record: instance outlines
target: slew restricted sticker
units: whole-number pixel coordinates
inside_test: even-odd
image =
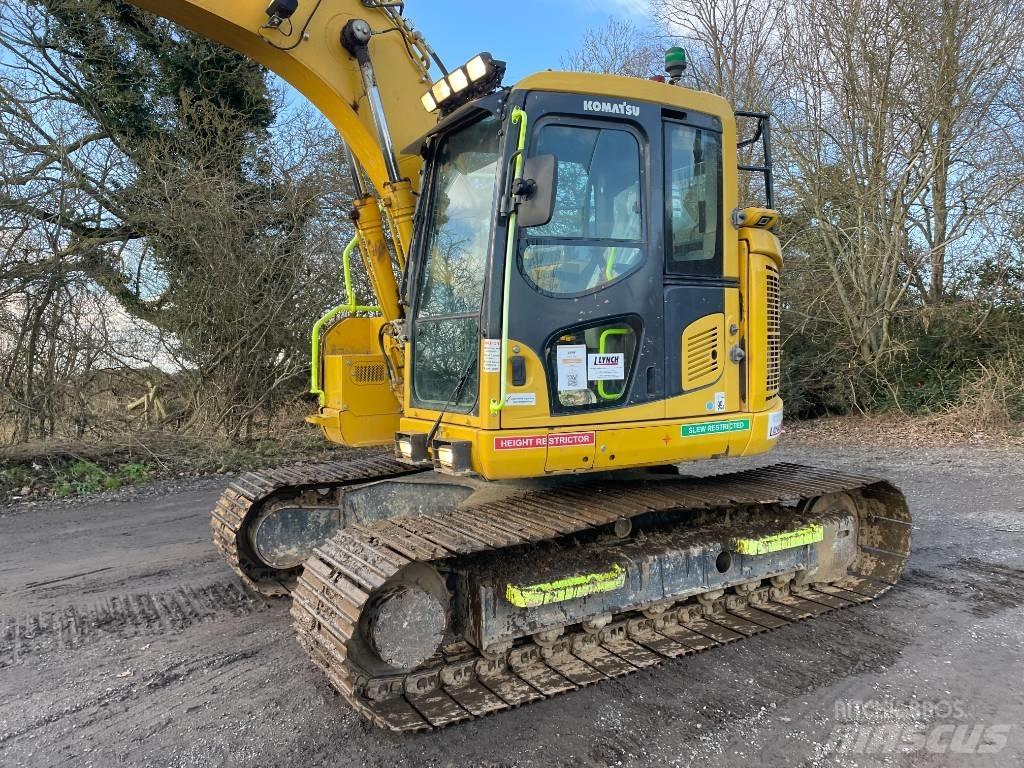
[[[749,430],[750,426],[750,419],[745,418],[726,421],[705,422],[683,425],[681,427],[681,436],[686,437],[710,435],[744,431]]]
[[[494,438],[494,450],[515,450],[554,447],[565,447],[594,445],[596,441],[596,432],[574,432],[572,433],[554,433],[500,437]]]

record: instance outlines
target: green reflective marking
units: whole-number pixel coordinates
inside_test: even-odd
[[[743,431],[750,430],[750,418],[734,419],[736,420],[704,422],[681,425],[681,437],[699,436]]]
[[[506,599],[513,605],[521,608],[538,606],[566,601],[598,593],[616,590],[625,585],[626,569],[615,563],[607,572],[585,574],[563,578],[552,582],[523,586],[508,584],[506,590]]]

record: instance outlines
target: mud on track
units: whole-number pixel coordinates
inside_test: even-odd
[[[220,491],[221,480],[151,487],[104,500],[0,509],[0,766],[165,766],[423,765],[512,766],[814,765],[1005,766],[1024,761],[1024,610],[1024,459],[1020,453],[941,448],[915,452],[893,448],[803,449],[791,443],[770,459],[816,464],[889,477],[907,493],[915,518],[914,551],[905,581],[874,605],[843,611],[515,711],[422,736],[393,736],[366,725],[335,695],[293,640],[286,603],[249,596],[220,562],[208,537],[207,513]],[[844,736],[860,701],[884,705],[870,725],[929,732],[939,725],[1010,725],[1006,746],[996,755],[965,755],[948,751],[860,752]],[[953,716],[920,703],[957,705]],[[713,469],[738,469],[756,462],[733,462]]]

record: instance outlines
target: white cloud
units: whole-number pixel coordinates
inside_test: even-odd
[[[582,6],[591,11],[613,14],[620,13],[626,13],[632,15],[648,15],[650,9],[648,0],[574,0],[577,4]]]

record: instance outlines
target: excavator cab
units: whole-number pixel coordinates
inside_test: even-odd
[[[408,276],[406,409],[395,442],[396,458],[453,474],[473,473],[491,479],[647,466],[715,456],[752,454],[768,450],[780,431],[782,404],[778,396],[778,275],[781,259],[771,210],[738,207],[736,116],[722,99],[668,84],[604,75],[544,72],[459,107],[408,149],[425,160]],[[768,143],[762,172],[770,172]]]

